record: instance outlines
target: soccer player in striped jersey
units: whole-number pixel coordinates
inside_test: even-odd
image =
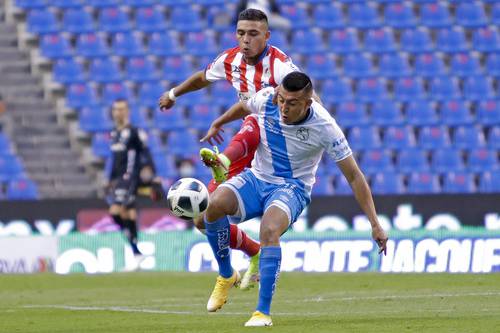
[[[379,224],[370,189],[354,158],[348,142],[336,122],[322,105],[312,99],[312,82],[306,74],[299,72],[294,72],[285,76],[278,90],[271,88],[262,89],[247,101],[238,103],[219,118],[218,128],[226,123],[252,113],[257,115],[261,138],[251,167],[220,185],[212,195],[210,204],[205,214],[206,232],[207,237],[219,266],[219,274],[216,285],[220,286],[218,294],[213,292],[207,304],[208,311],[215,311],[221,308],[227,300],[229,291],[237,278],[237,272],[232,269],[227,236],[229,232],[228,216],[240,216],[241,222],[262,215],[260,231],[261,252],[260,259],[260,283],[258,304],[251,318],[246,322],[245,326],[272,326],[270,307],[280,270],[281,258],[280,237],[298,217],[309,202],[317,168],[324,152],[331,156],[351,186],[355,197],[371,224],[373,237],[379,248],[379,254],[386,251],[387,235]],[[213,125],[209,132],[212,137],[216,132]]]
[[[298,70],[289,57],[276,47],[267,44],[270,36],[267,17],[262,11],[255,9],[247,9],[239,13],[236,31],[239,46],[223,51],[205,70],[196,72],[183,82],[163,94],[159,101],[160,109],[167,109],[173,106],[176,99],[187,93],[207,87],[213,82],[220,80],[226,80],[237,90],[240,101],[245,101],[258,91],[267,87],[276,87],[286,74]],[[260,139],[258,125],[254,117],[247,117],[244,121],[238,134],[233,137],[227,148],[221,153],[204,148],[200,152],[201,157],[205,164],[211,168],[213,178],[208,187],[209,191],[213,191],[221,183],[227,179],[241,172],[250,165],[256,148]],[[231,248],[238,248],[251,257],[250,265],[241,282],[241,289],[247,289],[255,283],[258,277],[259,244],[253,240],[235,225],[231,225],[230,230]],[[195,225],[201,231],[205,230],[204,221],[200,218],[194,220]],[[215,137],[215,141],[220,144],[220,138]]]

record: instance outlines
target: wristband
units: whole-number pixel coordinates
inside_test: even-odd
[[[177,97],[175,96],[174,92],[174,88],[173,88],[169,90],[168,95],[169,99],[173,101],[175,101]]]

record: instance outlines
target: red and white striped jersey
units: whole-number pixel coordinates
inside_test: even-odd
[[[211,82],[225,79],[237,90],[240,101],[246,101],[258,91],[269,86],[276,87],[288,73],[299,70],[287,55],[274,46],[268,45],[264,51],[259,62],[255,65],[249,65],[243,59],[243,55],[240,51],[239,46],[225,51],[218,56],[205,70],[206,79]]]

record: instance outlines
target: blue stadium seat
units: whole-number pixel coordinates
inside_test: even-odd
[[[498,152],[497,150],[484,148],[474,148],[468,152],[467,166],[470,171],[475,172],[485,172],[497,169],[499,169]]]
[[[344,54],[348,53],[359,52],[361,48],[355,29],[350,28],[348,29],[344,29],[334,30],[330,33],[328,45],[331,52],[338,54]]]
[[[472,48],[477,51],[482,52],[494,52],[500,50],[500,39],[498,31],[495,27],[483,27],[485,28],[480,28],[473,31],[472,40]]]
[[[402,124],[404,120],[401,111],[400,106],[394,101],[390,99],[382,99],[384,100],[375,101],[372,106],[371,111],[371,119],[374,124],[381,126],[395,125]]]
[[[131,124],[139,128],[143,129],[148,130],[152,129],[153,126],[148,116],[147,109],[143,107],[140,105],[134,104],[130,104],[130,120]]]
[[[376,29],[371,29],[365,32],[364,45],[366,51],[373,53],[381,53],[394,52],[396,49],[396,44],[394,40],[393,31],[389,28],[380,28]]]
[[[212,102],[216,105],[226,108],[230,107],[232,105],[238,101],[235,90],[227,81],[223,80],[224,81],[219,81],[213,84],[211,90]]]
[[[6,195],[7,199],[12,200],[35,200],[39,198],[38,189],[36,184],[32,181],[28,179],[18,179],[16,180],[12,180],[8,182],[7,186]]]
[[[79,113],[79,123],[80,129],[86,132],[92,133],[101,132],[107,132],[111,131],[113,127],[113,123],[110,116],[109,108],[90,107],[86,107],[81,109]]]
[[[443,59],[441,55],[437,53],[421,53],[416,56],[415,61],[415,74],[419,76],[426,77],[430,77],[441,76],[446,75],[446,70]]]
[[[62,84],[67,84],[83,82],[87,80],[86,74],[81,63],[77,61],[73,58],[63,58],[56,61],[53,66],[53,76],[55,81]]]
[[[215,57],[219,51],[215,41],[215,37],[212,33],[206,32],[189,32],[185,37],[185,45],[184,45],[186,52],[195,56],[206,56]]]
[[[476,109],[476,117],[478,122],[484,125],[496,125],[500,124],[500,101],[489,99],[491,100],[484,100],[479,102]]]
[[[342,7],[338,4],[332,3],[328,5],[316,5],[313,9],[313,21],[315,26],[322,29],[327,30],[339,28],[343,28],[345,26],[345,22],[342,11]]]
[[[491,53],[486,56],[485,69],[486,72],[491,76],[500,77],[500,53]]]
[[[154,121],[155,127],[163,131],[181,130],[186,129],[187,123],[185,118],[182,112],[182,109],[178,107],[174,107],[167,110],[160,111],[159,109],[154,112]]]
[[[380,172],[388,171],[392,171],[394,168],[390,151],[381,149],[377,149],[373,150],[368,150],[363,153],[360,163],[360,166],[363,171],[368,174],[372,174]]]
[[[201,104],[193,106],[191,109],[189,118],[190,122],[189,126],[196,129],[200,130],[204,132],[209,128],[211,124],[219,115],[219,108],[214,105],[208,105]]]
[[[219,49],[222,50],[226,50],[234,47],[238,45],[238,41],[234,32],[235,31],[225,31],[221,32],[220,36]],[[288,43],[282,31],[273,31],[270,38],[269,44],[270,44],[283,50],[281,47],[288,48]],[[284,41],[279,39],[284,38]],[[282,45],[278,45],[278,43]]]
[[[403,173],[408,173],[429,171],[430,168],[427,156],[426,151],[416,147],[411,147],[400,150],[396,156],[396,169]]]
[[[109,83],[121,81],[123,78],[122,74],[117,63],[109,58],[95,58],[90,62],[89,73],[90,79],[97,82],[102,83]]]
[[[66,99],[66,103],[67,107],[77,109],[84,107],[96,105],[100,102],[95,91],[89,84],[85,83],[75,83],[77,84],[72,84],[67,88]]]
[[[466,103],[460,100],[449,100],[443,102],[440,107],[441,121],[444,124],[450,126],[466,125],[471,124],[474,120],[472,117],[469,107]]]
[[[430,125],[435,125],[439,123],[439,119],[438,117],[436,108],[433,103],[423,99],[419,99],[417,100],[413,100],[408,103],[406,110],[406,119],[407,123],[413,125],[417,126]]]
[[[78,55],[89,58],[92,57],[101,57],[106,56],[110,53],[106,43],[104,39],[101,35],[94,33],[85,33],[77,36],[75,51]]]
[[[86,5],[96,8],[100,8],[113,7],[120,5],[121,1],[122,0],[86,0]]]
[[[361,29],[369,28],[373,28],[380,27],[381,23],[378,17],[377,8],[371,3],[354,3],[347,7],[349,21],[348,24],[357,28],[363,28]]]
[[[356,92],[356,97],[360,100],[366,102],[372,102],[383,99],[388,98],[388,96],[385,79],[381,78],[365,78],[359,80],[357,85]]]
[[[165,58],[163,66],[163,78],[166,80],[176,82],[184,80],[192,74],[192,70],[191,65],[187,57],[177,56]]]
[[[0,156],[9,155],[10,155],[11,151],[11,146],[9,138],[3,133],[0,130]]]
[[[331,195],[334,193],[333,184],[333,180],[331,176],[326,175],[324,176],[316,175],[316,180],[313,187],[312,191],[312,195],[315,196],[324,196]]]
[[[351,77],[358,78],[371,77],[375,75],[375,71],[371,55],[367,53],[354,53],[348,55],[344,57],[343,66],[344,75]]]
[[[295,30],[294,34],[292,35],[291,48],[295,52],[303,54],[311,54],[323,52],[325,49],[322,39],[320,30],[315,29],[309,30]]]
[[[463,98],[462,97],[459,87],[459,83],[457,79],[453,77],[442,76],[440,77],[436,77],[431,80],[429,86],[430,86],[429,93],[429,97],[434,100],[440,101],[444,100],[457,99]]]
[[[394,172],[388,172],[384,171],[375,174],[372,178],[372,183],[371,188],[372,192],[376,195],[380,195],[401,194],[405,193],[405,188],[402,175],[398,173]]]
[[[473,149],[485,146],[485,138],[483,130],[478,126],[466,126],[459,126],[454,128],[453,141],[453,146],[460,149]]]
[[[404,77],[402,78],[398,78],[394,83],[394,99],[401,101],[409,101],[421,99],[427,97],[424,90],[422,78]]]
[[[444,176],[443,189],[443,193],[474,193],[476,190],[476,186],[474,182],[474,178],[472,174],[465,172],[449,172]]]
[[[144,82],[139,86],[137,100],[144,106],[153,108],[157,106],[160,97],[166,90],[164,86],[160,82],[152,81]]]
[[[52,59],[64,58],[68,58],[72,56],[72,50],[68,40],[64,35],[54,34],[46,34],[42,36],[40,43],[40,48],[41,54],[45,57]]]
[[[184,98],[180,98],[176,101],[176,105],[181,106],[187,107],[191,107],[198,104],[206,104],[211,103],[211,99],[206,90],[196,90],[198,91],[191,92],[186,96]]]
[[[482,71],[479,58],[476,54],[472,53],[471,54],[465,53],[457,53],[452,56],[450,67],[450,72],[457,76],[466,76],[483,75]]]
[[[168,136],[168,149],[170,153],[177,155],[186,156],[190,156],[194,155],[198,156],[198,154],[200,147],[199,141],[195,134],[189,131],[183,130],[178,131],[171,131]]]
[[[449,134],[445,126],[434,125],[436,126],[424,126],[420,128],[418,139],[418,143],[420,147],[427,149],[438,149],[448,147],[450,144]]]
[[[0,180],[6,180],[18,178],[22,176],[24,172],[23,166],[21,162],[17,156],[7,156],[3,155],[5,156],[0,156]]]
[[[76,34],[90,32],[94,31],[93,19],[91,15],[88,11],[78,7],[79,8],[71,8],[64,11],[62,23],[65,31]]]
[[[157,0],[120,0],[122,1],[122,5],[133,7],[134,7],[140,10],[143,7],[151,6],[156,5]]]
[[[69,9],[80,8],[85,5],[84,1],[82,0],[51,0],[49,5],[60,9]]]
[[[107,158],[111,155],[110,144],[111,146],[110,134],[108,133],[96,133],[92,136],[92,140],[91,144],[92,152],[98,157],[103,158]]]
[[[387,5],[384,9],[385,24],[386,24],[394,28],[411,28],[415,27],[417,22],[411,6],[407,3],[398,2]]]
[[[24,10],[41,9],[47,8],[46,7],[49,1],[45,0],[15,0],[15,5],[20,8]]]
[[[337,76],[336,64],[334,58],[328,55],[322,54],[315,54],[306,58],[306,67],[308,75],[312,78],[317,80],[321,80],[331,78]]]
[[[334,194],[337,195],[348,195],[352,196],[353,193],[351,188],[345,177],[343,175],[339,175],[335,177],[334,184]]]
[[[152,7],[147,6],[138,8],[135,14],[135,25],[136,29],[145,32],[149,33],[156,32],[164,32],[167,28],[167,21],[164,16],[162,12]]]
[[[322,100],[326,105],[336,103],[343,101],[349,101],[354,99],[354,96],[352,88],[352,83],[350,79],[346,78],[339,78],[335,79],[324,80],[321,86],[321,93],[320,95]]]
[[[469,28],[474,27],[482,27],[486,25],[488,20],[486,16],[482,2],[474,2],[463,2],[457,5],[455,16],[456,16],[456,24]]]
[[[420,19],[421,24],[427,26],[431,28],[439,28],[448,27],[452,25],[452,20],[449,12],[447,7],[444,3],[437,2],[433,3],[427,3],[420,6]]]
[[[126,66],[127,79],[138,82],[151,81],[157,81],[159,77],[158,73],[153,62],[147,58],[143,57],[134,57],[128,59]]]
[[[469,100],[480,101],[486,99],[492,99],[496,97],[493,87],[493,82],[490,77],[478,76],[472,77],[467,77],[463,83],[463,87],[464,97]]]
[[[500,191],[500,171],[493,171],[489,172],[481,173],[480,178],[479,187],[479,191],[483,193],[499,193]]]
[[[145,54],[145,49],[143,45],[142,40],[140,35],[136,33],[122,32],[117,32],[112,37],[111,47],[114,55],[125,57],[129,57],[140,56]]]
[[[496,126],[491,127],[487,136],[488,146],[495,149],[500,149],[500,126],[496,125]]]
[[[453,148],[442,148],[433,151],[431,155],[431,167],[434,172],[439,173],[443,173],[455,171],[464,169],[464,165],[463,158],[460,151]]]
[[[376,126],[353,126],[349,131],[347,137],[349,142],[351,146],[354,150],[363,150],[379,148],[381,145],[380,135]],[[341,127],[342,125],[340,122],[339,124]]]
[[[429,52],[433,51],[434,46],[428,29],[424,27],[419,27],[416,29],[407,29],[402,32],[400,42],[402,50],[407,52],[414,53]]]
[[[119,99],[124,99],[130,102],[129,103],[133,102],[133,94],[128,86],[120,82],[114,82],[112,83],[104,84],[102,94],[101,103],[106,106],[111,106],[113,102]]]
[[[98,17],[99,29],[105,32],[112,33],[122,32],[126,32],[130,31],[132,27],[130,23],[126,12],[119,7],[105,7],[100,10]]]
[[[398,126],[394,125],[386,128],[384,132],[383,139],[383,146],[387,148],[392,149],[403,150],[415,146],[416,142],[413,130],[410,126]]]
[[[392,78],[412,75],[412,70],[410,66],[407,54],[401,53],[388,53],[380,56],[379,61],[379,75],[390,78]]]
[[[165,157],[167,150],[161,136],[162,136],[160,132],[158,131],[152,130],[154,131],[149,131],[147,137],[147,145],[151,152],[156,162],[156,157],[154,156],[161,154]]]
[[[491,9],[491,15],[490,13],[491,19],[490,23],[493,25],[498,26],[496,27],[500,26],[500,3],[495,3]]]
[[[286,36],[284,32],[279,30],[277,30],[272,32],[268,43],[274,46],[287,53],[290,48],[289,43]],[[224,38],[220,45],[222,49],[234,48],[238,44],[234,33],[234,31],[227,32],[231,35],[230,39],[225,35],[223,35]],[[230,42],[230,44],[222,44],[226,42]]]
[[[182,54],[183,50],[179,42],[177,33],[173,31],[166,31],[162,32],[156,32],[149,35],[148,52],[153,55],[163,57],[172,56]]]
[[[303,29],[311,27],[310,20],[306,8],[296,5],[282,5],[281,8],[281,15],[288,19],[292,22],[294,29]]]
[[[192,2],[192,0],[158,0],[158,2],[159,4],[167,7],[168,8],[175,6],[186,7],[186,6],[191,4]]]
[[[33,9],[28,12],[26,21],[27,25],[27,31],[34,34],[41,34],[54,33],[59,31],[59,27],[57,19],[55,14],[51,11],[44,8],[42,9]]]
[[[197,31],[201,31],[204,27],[203,22],[204,22],[201,18],[200,12],[193,7],[189,6],[175,6],[172,10],[170,14],[170,24],[173,29],[183,32]]]
[[[342,127],[349,127],[361,125],[368,123],[368,119],[365,105],[362,103],[350,101],[342,102],[338,105],[336,109],[335,118]]]
[[[437,49],[441,51],[450,53],[457,52],[463,52],[468,51],[467,41],[463,27],[456,26],[452,28],[445,28],[438,31],[436,39],[436,43]]]
[[[174,159],[172,156],[168,156],[164,154],[157,154],[153,155],[153,160],[154,158],[157,173],[160,177],[167,178],[173,177],[175,178],[179,177],[177,168],[176,168]]]
[[[440,186],[438,177],[434,174],[425,171],[423,172],[415,172],[410,175],[407,189],[408,193],[416,194],[439,193],[441,190],[441,186]]]

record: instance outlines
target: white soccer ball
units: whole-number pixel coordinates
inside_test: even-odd
[[[188,220],[198,217],[207,209],[209,193],[205,185],[200,181],[194,178],[181,178],[170,187],[167,196],[167,202],[169,207],[173,214],[181,218]]]

